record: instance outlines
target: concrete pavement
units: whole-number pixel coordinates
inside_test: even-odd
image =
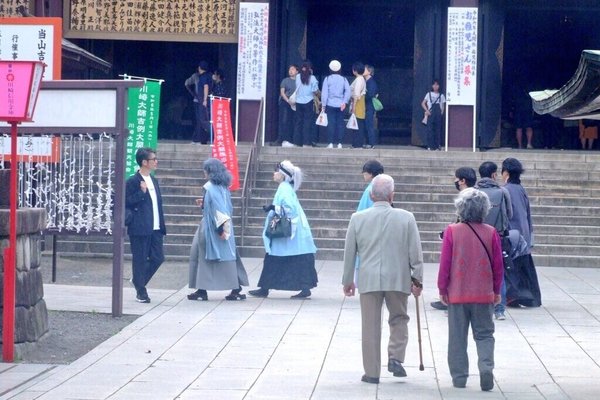
[[[249,298],[240,302],[221,301],[227,292],[209,292],[209,302],[189,301],[185,296],[190,290],[149,292],[154,302],[141,309],[129,292],[125,294],[125,311],[144,314],[127,327],[72,364],[56,367],[0,364],[0,399],[287,399],[482,399],[596,399],[600,397],[600,344],[597,340],[600,330],[600,269],[538,268],[544,306],[537,309],[508,309],[507,320],[496,322],[496,386],[492,392],[480,392],[474,342],[468,343],[472,374],[465,389],[453,389],[446,360],[447,320],[445,313],[431,308],[428,303],[437,299],[436,283],[437,265],[427,264],[425,270],[425,289],[421,306],[422,337],[425,371],[418,371],[419,362],[414,297],[409,300],[410,338],[405,364],[408,378],[393,378],[382,365],[381,384],[373,385],[360,382],[362,371],[360,339],[360,314],[358,298],[343,298],[340,285],[342,262],[318,260],[319,284],[310,301],[289,300],[289,292],[273,292],[268,299]],[[100,288],[92,290],[96,302],[83,301],[76,287],[45,285],[46,298],[50,308],[83,311],[104,310],[104,303],[110,305],[110,292]],[[262,259],[244,259],[252,283],[258,282]],[[382,360],[386,361],[384,339]]]

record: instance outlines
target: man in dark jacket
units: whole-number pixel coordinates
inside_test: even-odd
[[[155,150],[148,148],[139,148],[136,153],[136,161],[140,167],[137,173],[130,177],[126,183],[126,221],[131,248],[132,258],[132,282],[136,289],[136,301],[143,303],[151,303],[146,289],[146,286],[164,260],[163,243],[163,237],[166,233],[160,189],[157,181],[151,174],[157,167],[157,160]]]
[[[498,167],[494,162],[486,161],[479,166],[479,173],[481,178],[474,187],[486,193],[490,201],[491,208],[487,216],[483,222],[489,225],[494,226],[501,238],[508,236],[509,225],[509,221],[512,217],[512,205],[509,192],[503,187],[500,186],[496,181]],[[497,320],[505,320],[506,290],[506,283],[503,282],[501,293],[501,303],[496,305],[494,313]]]

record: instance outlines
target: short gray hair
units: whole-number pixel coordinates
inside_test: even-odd
[[[378,174],[372,181],[371,194],[373,201],[388,201],[393,193],[394,191],[394,181],[392,177],[386,174]]]
[[[482,222],[489,212],[490,206],[490,202],[487,194],[474,188],[468,188],[461,191],[454,202],[456,209],[456,213],[461,222]]]

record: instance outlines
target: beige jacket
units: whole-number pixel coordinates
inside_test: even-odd
[[[398,291],[411,294],[411,276],[422,282],[423,272],[423,258],[419,232],[413,214],[405,210],[392,208],[388,202],[377,202],[370,208],[353,214],[348,227],[345,244],[344,261],[343,285],[348,285],[353,282],[356,256],[360,256],[360,265],[358,275],[358,293],[364,293],[378,291]]]

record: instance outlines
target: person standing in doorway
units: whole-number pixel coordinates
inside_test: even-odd
[[[327,125],[328,143],[327,148],[333,148],[335,144],[339,150],[342,148],[342,143],[345,129],[344,122],[344,112],[350,99],[350,86],[347,79],[341,75],[341,64],[338,60],[333,60],[328,64],[331,74],[324,79],[322,90],[322,111],[326,111],[328,123]]]
[[[291,64],[288,68],[288,77],[284,78],[281,82],[279,90],[279,113],[278,136],[276,140],[270,143],[271,146],[294,147],[293,142],[294,125],[295,119],[296,103],[291,101],[290,98],[296,90],[296,76],[298,75],[299,69],[298,65]]]
[[[198,71],[188,78],[185,82],[186,88],[193,98],[195,114],[196,119],[194,133],[192,139],[192,144],[207,144],[209,140],[210,130],[208,112],[208,97],[211,90],[212,78],[208,72],[208,63],[205,61],[201,61],[198,67]]]
[[[382,308],[384,301],[389,312],[389,323],[390,337],[388,347],[387,369],[396,377],[406,377],[407,374],[403,366],[408,340],[408,322],[407,305],[409,294],[419,296],[422,290],[423,260],[419,231],[413,214],[407,211],[392,207],[394,191],[394,179],[388,175],[380,174],[372,180],[371,197],[374,203],[372,207],[353,214],[350,220],[345,240],[344,259],[344,268],[342,280],[343,291],[346,296],[354,296],[356,291],[355,272],[356,259],[360,254],[360,268],[358,274],[358,290],[360,294],[360,302],[362,325],[362,353],[364,373],[361,379],[365,383],[378,384],[381,370],[381,336]]]
[[[597,121],[588,119],[584,119],[579,121],[579,136],[581,143],[581,147],[584,151],[586,148],[586,141],[588,145],[586,150],[592,150],[594,142],[598,137],[598,125]]]
[[[310,147],[313,140],[313,128],[316,118],[314,110],[314,102],[313,97],[318,91],[318,82],[312,72],[312,65],[309,61],[305,61],[302,65],[299,74],[295,77],[296,85],[296,113],[294,135],[293,139],[296,146],[303,146]]]
[[[365,99],[366,93],[366,82],[364,77],[365,65],[361,62],[355,62],[352,67],[352,71],[355,78],[351,85],[352,100],[351,107],[351,113],[355,114],[358,125],[358,131],[354,132],[354,135],[352,143],[352,148],[362,148],[365,140],[366,130],[365,124],[366,112],[366,103]]]
[[[445,109],[445,104],[446,100],[444,95],[440,91],[439,79],[434,79],[432,83],[432,90],[427,93],[422,101],[421,105],[427,118],[427,150],[440,150],[440,139],[442,135],[443,127],[443,117]]]
[[[158,162],[155,150],[148,148],[139,148],[136,152],[136,161],[140,168],[137,173],[130,177],[126,183],[126,191],[125,195],[127,232],[129,236],[132,256],[132,282],[136,290],[136,301],[149,304],[151,300],[145,288],[164,260],[163,238],[166,233],[162,204],[162,199],[158,181],[150,174],[157,169]]]
[[[227,94],[224,81],[225,77],[223,71],[220,69],[216,69],[212,75],[212,88],[211,95],[218,97],[227,97]]]
[[[366,65],[364,75],[366,82],[366,95],[365,99],[366,103],[366,116],[365,120],[367,143],[364,147],[368,149],[374,148],[377,140],[375,129],[375,114],[376,112],[373,103],[373,99],[379,96],[378,86],[374,78],[375,71],[373,66],[370,65]]]
[[[516,131],[516,136],[517,144],[519,149],[523,148],[523,130],[525,130],[527,143],[526,148],[529,149],[533,149],[532,140],[533,142],[533,108],[532,101],[525,86],[522,84],[517,84],[513,90],[514,116],[513,114]]]

